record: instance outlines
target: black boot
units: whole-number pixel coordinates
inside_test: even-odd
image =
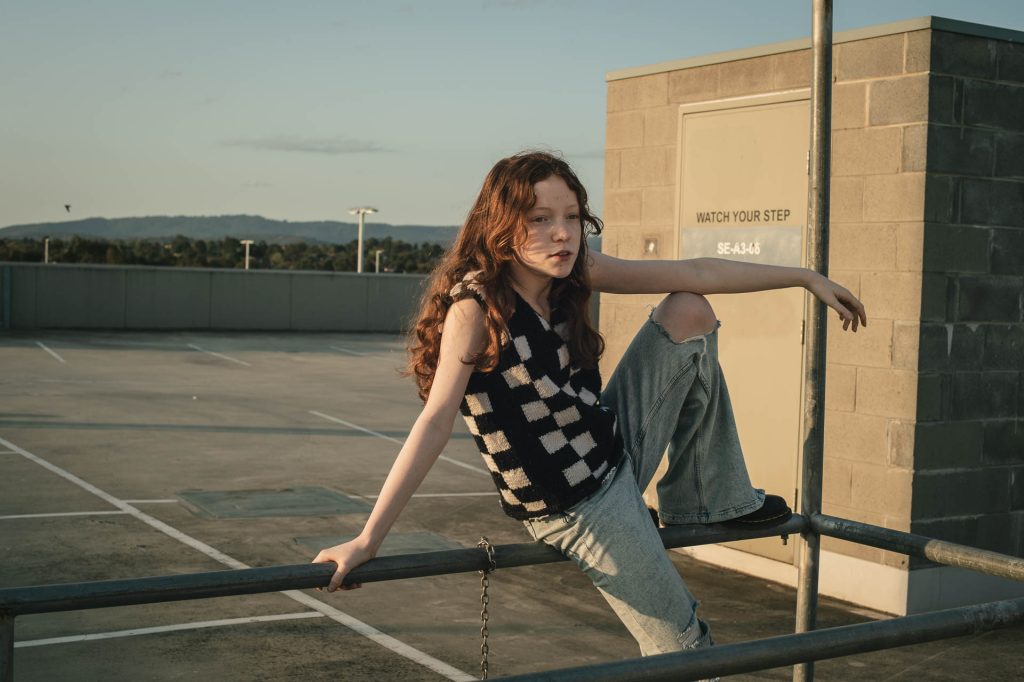
[[[766,494],[763,505],[758,509],[742,516],[722,522],[722,525],[734,528],[741,528],[754,529],[783,523],[792,517],[792,510],[783,498],[776,495]]]

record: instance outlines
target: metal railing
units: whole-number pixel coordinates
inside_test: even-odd
[[[14,628],[16,617],[21,615],[166,602],[325,587],[336,569],[333,564],[307,564],[228,570],[178,575],[0,589],[0,682],[11,682],[13,678]],[[353,570],[345,577],[345,584],[363,583],[480,571],[489,567],[487,552],[476,548],[402,555],[376,558]],[[803,517],[795,516],[784,524],[760,530],[735,529],[717,525],[701,526],[676,526],[658,530],[666,547],[671,548],[797,534],[808,525]],[[538,542],[494,546],[495,568],[507,568],[565,561],[565,557],[556,550]]]
[[[806,258],[806,267],[828,276],[831,114],[832,0],[812,0],[812,50],[811,117],[808,163],[809,170]],[[802,426],[802,464],[800,512],[808,518],[822,510],[822,481],[824,454],[824,415],[827,335],[826,306],[809,295],[805,295],[805,333]],[[795,628],[797,633],[815,630],[817,611],[820,547],[820,536],[808,527],[801,535]],[[793,682],[811,682],[813,678],[813,662],[802,662],[794,668]]]
[[[868,623],[822,629],[699,650],[672,653],[609,663],[504,678],[510,681],[543,680],[547,682],[614,682],[634,680],[675,682],[736,674],[795,664],[794,677],[814,674],[811,664],[815,661],[972,634],[1024,624],[1024,597],[956,608]],[[805,531],[884,549],[931,561],[936,564],[967,569],[995,576],[1024,581],[1024,559],[836,517],[814,514],[805,526]]]
[[[678,682],[749,672],[793,664],[804,665],[814,661],[949,638],[1024,623],[1024,598],[923,614],[884,621],[831,628],[691,651],[658,655],[612,663],[502,678],[510,682],[525,680],[552,682],[613,682],[632,680]]]
[[[825,307],[809,300],[805,317],[807,324],[804,391],[801,513],[782,525],[756,531],[730,529],[720,526],[678,526],[659,530],[666,548],[800,533],[803,540],[800,550],[796,634],[742,643],[509,678],[555,680],[691,680],[794,664],[794,681],[813,681],[813,661],[969,634],[1024,623],[1024,599],[1006,600],[863,624],[815,630],[820,536],[827,536],[897,552],[936,563],[1024,581],[1024,559],[821,514],[825,369]],[[136,579],[0,589],[0,682],[13,681],[14,626],[17,615],[269,592],[326,586],[335,568],[331,564],[306,564]],[[812,0],[813,76],[807,266],[827,276],[832,9],[832,0]],[[479,548],[377,558],[347,574],[346,582],[361,583],[483,570],[489,567],[487,553]],[[563,561],[564,557],[551,547],[532,543],[494,547],[495,566],[502,568]]]
[[[969,634],[1024,623],[1024,598],[989,603],[876,622],[832,628],[698,650],[513,677],[507,679],[574,680],[689,680],[796,664]],[[335,568],[329,564],[302,564],[143,578],[0,589],[0,682],[12,682],[15,618],[20,615],[209,598],[322,587],[328,583]],[[1024,581],[1024,559],[816,513],[809,519],[798,515],[781,525],[755,531],[718,526],[675,526],[658,530],[666,549],[811,532],[919,557],[941,565],[960,567],[992,575]],[[363,583],[479,571],[489,567],[486,551],[475,548],[377,558],[351,571],[345,583]],[[495,546],[495,566],[500,569],[565,561],[564,555],[538,542]]]
[[[333,564],[306,564],[226,570],[178,575],[0,589],[0,611],[11,616],[262,593],[293,589],[306,589],[326,586],[335,569]],[[379,557],[353,569],[344,580],[344,584],[365,583],[479,571],[488,568],[487,555],[482,549],[474,548]],[[676,526],[659,529],[665,548],[671,548],[801,533],[807,524],[802,517],[795,516],[784,524],[757,531],[719,526]],[[496,568],[508,568],[566,561],[565,557],[556,550],[538,542],[494,546]]]

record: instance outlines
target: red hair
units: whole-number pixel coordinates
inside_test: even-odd
[[[604,224],[589,211],[586,190],[570,167],[563,159],[546,152],[523,152],[498,161],[486,177],[476,201],[454,243],[428,281],[410,343],[410,360],[407,372],[415,376],[421,398],[425,401],[432,385],[438,362],[442,324],[452,301],[449,292],[467,273],[480,271],[473,277],[487,304],[485,320],[487,339],[485,347],[469,361],[480,371],[490,371],[497,365],[508,320],[515,308],[515,296],[510,284],[509,266],[516,259],[516,247],[525,240],[527,231],[526,214],[535,204],[534,184],[554,176],[561,178],[576,195],[583,231],[575,264],[567,278],[553,280],[550,297],[552,306],[562,310],[568,325],[568,346],[574,362],[582,368],[595,368],[604,349],[603,339],[591,324],[588,305],[591,293],[588,273],[586,236],[600,234]]]

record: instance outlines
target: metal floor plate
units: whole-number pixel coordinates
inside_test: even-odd
[[[303,516],[325,516],[356,513],[369,513],[373,506],[363,501],[322,487],[297,487],[288,489],[274,490],[206,491],[185,491],[177,494],[193,512],[212,518],[241,518]]]

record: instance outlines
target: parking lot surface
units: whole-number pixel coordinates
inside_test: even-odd
[[[411,381],[397,373],[405,361],[404,339],[392,335],[134,333],[79,331],[0,334],[0,585],[6,587],[101,580],[309,562],[318,549],[358,533],[420,405]],[[463,680],[479,674],[480,579],[473,573],[373,584],[346,593],[289,592],[18,617],[16,622],[15,679],[20,680]],[[587,579],[568,563],[497,571],[490,580],[490,670],[493,677],[637,657],[637,646]],[[398,553],[474,546],[483,534],[496,544],[529,541],[519,523],[504,516],[473,442],[459,419],[451,442],[395,526],[384,551]],[[1020,628],[818,663],[818,680],[1024,680],[1024,631]],[[719,644],[785,634],[793,630],[795,595],[793,589],[703,564],[673,551],[672,558],[698,598]],[[822,627],[882,617],[823,598],[818,615]],[[733,677],[738,680],[791,679],[790,668]]]

